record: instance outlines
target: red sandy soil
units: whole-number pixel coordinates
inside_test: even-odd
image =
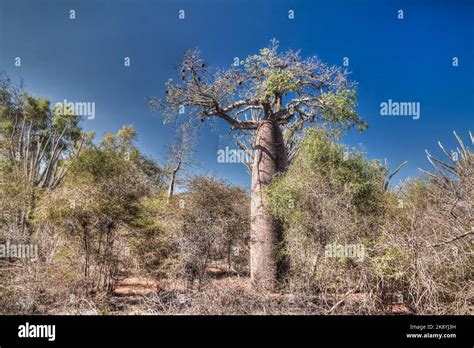
[[[150,295],[162,291],[173,290],[184,293],[189,291],[186,287],[186,282],[182,281],[178,282],[173,282],[165,280],[157,281],[148,277],[137,275],[132,275],[117,282],[114,292],[114,296],[121,297],[132,298]],[[248,276],[229,275],[226,270],[218,266],[213,266],[208,268],[208,273],[212,280],[211,286],[215,288],[233,288],[236,292],[243,291],[249,294],[256,293],[252,287]],[[386,314],[411,314],[413,313],[405,304],[392,301],[386,308]],[[335,302],[339,301],[350,302],[354,303],[364,301],[367,294],[357,293],[346,295],[334,295]],[[286,300],[290,299],[292,295],[279,293],[266,294],[270,298]]]
[[[114,290],[114,295],[119,296],[142,295],[148,295],[154,293],[158,291],[158,287],[157,282],[150,278],[143,277],[139,276],[132,276],[119,281],[118,281]]]

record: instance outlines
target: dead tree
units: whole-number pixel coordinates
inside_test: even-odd
[[[193,128],[192,130],[187,122],[179,126],[175,137],[168,149],[167,170],[169,173],[168,192],[167,193],[168,201],[173,195],[177,176],[179,171],[184,169],[194,163],[192,160],[192,155],[194,154],[196,142],[196,134]]]

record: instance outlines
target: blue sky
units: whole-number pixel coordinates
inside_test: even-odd
[[[0,71],[4,71],[15,81],[23,79],[28,90],[36,96],[49,98],[54,102],[65,100],[96,102],[96,118],[82,122],[85,129],[97,131],[98,136],[109,130],[116,131],[124,124],[133,124],[138,132],[138,144],[143,152],[160,160],[172,135],[170,125],[163,125],[161,115],[151,112],[146,101],[149,96],[163,97],[167,78],[176,77],[174,68],[186,49],[199,47],[208,65],[229,66],[235,57],[245,58],[267,45],[272,37],[279,40],[281,49],[300,49],[303,57],[317,55],[329,65],[342,65],[343,57],[348,57],[351,77],[359,83],[358,112],[370,127],[365,133],[350,132],[342,141],[351,146],[363,145],[369,158],[387,159],[392,168],[406,159],[410,163],[393,181],[418,174],[418,167],[428,168],[424,150],[428,149],[437,154],[437,140],[448,147],[455,146],[452,130],[457,131],[467,142],[469,129],[474,132],[474,1],[388,1],[346,0],[324,1],[295,0],[273,1],[249,0],[188,0],[90,0],[84,1],[52,0],[0,0]],[[227,124],[221,123],[216,130],[203,129],[200,134],[197,159],[200,163],[199,172],[225,178],[238,185],[248,186],[250,180],[242,164],[217,164],[217,150],[226,146]],[[388,101],[419,102],[421,106],[421,118],[380,116],[380,102]],[[131,67],[123,67],[123,57],[131,57]],[[185,9],[185,20],[178,20],[179,9]],[[452,67],[452,57],[459,57],[459,67]],[[69,19],[70,9],[76,10],[76,20]],[[296,14],[293,20],[287,19],[290,8]],[[21,67],[15,67],[15,57],[21,57]],[[399,20],[396,13],[403,9],[404,20]]]

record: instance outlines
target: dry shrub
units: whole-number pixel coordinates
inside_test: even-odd
[[[146,296],[141,299],[142,307],[142,313],[151,314],[219,315],[275,315],[308,314],[322,314],[323,310],[320,301],[314,298],[309,300],[283,294],[272,294],[253,289],[248,278],[225,278],[205,283],[200,290],[164,290],[150,296]]]
[[[52,230],[45,229],[34,233],[29,241],[31,245],[37,246],[38,254],[36,259],[14,259],[1,262],[2,280],[3,284],[0,284],[0,289],[4,291],[0,297],[2,302],[1,310],[3,314],[44,314],[59,308],[67,306],[72,294],[79,296],[86,296],[83,290],[87,288],[81,273],[77,272],[80,261],[79,255],[69,243]]]
[[[384,186],[387,176],[387,167],[365,160],[361,153],[348,154],[344,148],[322,131],[311,131],[303,142],[300,152],[286,175],[275,180],[268,193],[269,204],[273,213],[285,223],[286,231],[281,253],[290,259],[291,267],[289,274],[290,291],[310,298],[315,294],[323,294],[323,300],[337,294],[348,297],[361,294],[360,302],[343,301],[330,313],[376,313],[389,311],[393,300],[404,304],[407,311],[423,314],[464,314],[472,310],[472,243],[473,161],[472,152],[459,140],[458,159],[447,164],[429,154],[428,159],[434,166],[433,171],[408,182],[398,191],[385,191]],[[363,255],[326,254],[329,245],[363,245]],[[453,158],[443,149],[448,158]],[[334,305],[328,301],[328,308]]]
[[[206,271],[211,261],[220,260],[225,263],[229,272],[248,272],[248,265],[249,249],[248,245],[249,237],[249,222],[248,197],[242,189],[228,185],[224,182],[207,177],[197,177],[189,181],[187,192],[176,197],[170,204],[175,213],[172,217],[179,222],[174,238],[175,251],[172,255],[175,276],[187,279],[190,287],[196,279],[200,285],[206,280]]]
[[[472,312],[472,304],[474,292],[472,285],[473,273],[472,249],[474,186],[474,156],[455,133],[460,148],[449,153],[439,144],[448,161],[443,161],[428,153],[428,159],[433,167],[432,172],[424,172],[424,177],[406,183],[401,187],[397,205],[388,213],[387,222],[382,229],[383,250],[379,255],[379,270],[387,269],[392,278],[385,277],[384,281],[398,287],[405,295],[405,300],[417,314],[466,314]]]
[[[86,262],[80,245],[56,228],[45,225],[31,236],[30,243],[38,247],[38,256],[35,260],[21,259],[16,259],[1,261],[0,266],[1,279],[0,284],[0,313],[5,314],[100,314],[106,313],[105,306],[101,307],[105,293],[95,291],[101,273],[100,264],[97,260],[89,263],[89,273],[86,277],[84,273]],[[117,255],[120,260],[126,256],[121,253]]]

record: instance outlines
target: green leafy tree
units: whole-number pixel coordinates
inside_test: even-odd
[[[62,184],[55,190],[43,198],[39,218],[40,222],[52,224],[62,229],[84,251],[84,276],[91,279],[93,288],[104,288],[111,289],[116,275],[118,258],[115,250],[120,249],[117,243],[127,244],[127,239],[120,235],[121,226],[128,230],[137,226],[143,210],[142,200],[161,190],[158,185],[160,169],[144,158],[133,144],[135,130],[130,126],[124,126],[117,134],[107,133],[98,145],[90,144],[71,164]]]
[[[0,75],[0,155],[1,199],[5,207],[11,208],[8,214],[10,218],[5,229],[10,230],[10,234],[26,235],[32,231],[29,227],[30,217],[34,210],[36,199],[42,190],[56,188],[67,172],[67,165],[80,151],[86,138],[79,125],[79,118],[70,111],[59,113],[51,108],[49,100],[34,97],[25,92],[22,87],[13,85],[5,75]],[[12,193],[19,199],[12,198]]]
[[[285,175],[276,178],[266,191],[267,199],[270,212],[285,224],[284,242],[280,250],[281,255],[289,261],[290,266],[289,279],[292,285],[299,289],[327,291],[332,293],[362,290],[362,286],[355,279],[370,279],[372,275],[364,260],[368,259],[368,250],[380,236],[380,228],[385,216],[385,208],[390,194],[383,189],[387,169],[377,161],[368,161],[361,151],[347,148],[323,129],[309,129],[303,139],[299,151]],[[326,248],[336,244],[340,246],[351,245],[361,245],[367,252],[358,263],[347,257],[327,257]]]

